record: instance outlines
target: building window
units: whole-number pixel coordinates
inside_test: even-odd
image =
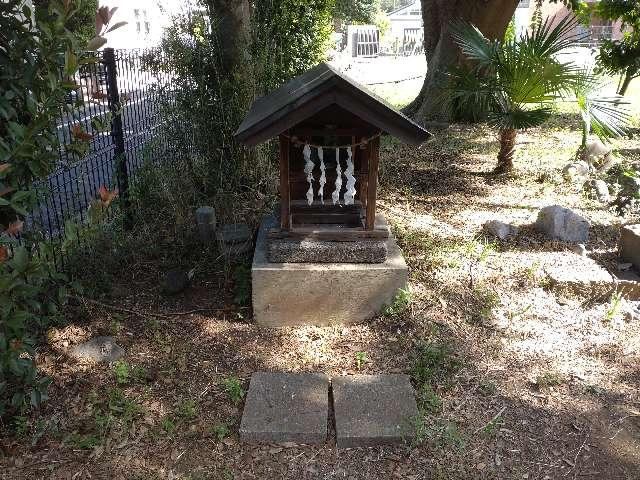
[[[519,4],[518,4],[517,8],[529,8],[530,4],[530,0],[520,0]]]
[[[136,29],[136,33],[139,34],[141,33],[140,11],[139,9],[134,9],[134,13]]]
[[[145,34],[147,34],[147,36],[150,32],[150,23],[147,21],[144,22],[145,28]]]

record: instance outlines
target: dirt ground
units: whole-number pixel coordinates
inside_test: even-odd
[[[52,329],[37,358],[41,371],[53,378],[49,400],[40,411],[3,427],[0,451],[0,479],[414,479],[640,479],[640,320],[625,315],[625,300],[557,295],[549,286],[544,269],[556,265],[578,269],[583,259],[566,244],[549,241],[530,227],[541,207],[557,203],[574,209],[592,221],[589,255],[601,264],[614,269],[619,226],[637,219],[617,216],[563,181],[560,172],[578,146],[576,117],[562,114],[543,131],[530,131],[521,136],[516,175],[501,179],[488,174],[494,165],[498,143],[488,126],[453,126],[422,147],[407,147],[385,139],[382,152],[380,207],[392,224],[410,268],[409,302],[398,301],[383,315],[360,325],[347,327],[264,329],[252,324],[246,268],[235,268],[235,275],[225,276],[222,262],[213,260],[198,271],[192,287],[174,297],[163,295],[159,285],[162,272],[154,252],[140,252],[137,259],[121,270],[117,284],[96,302],[76,301],[66,312],[68,325]],[[237,432],[242,410],[241,397],[252,372],[261,370],[329,373],[411,373],[423,416],[417,423],[418,439],[400,447],[336,450],[333,431],[326,446],[277,445],[251,446],[238,443]],[[83,364],[68,356],[71,345],[97,334],[114,335],[127,352],[125,361],[115,366]],[[516,238],[497,242],[482,235],[482,224],[493,218],[521,227]],[[624,139],[613,144],[630,162],[640,160],[640,141]],[[194,247],[194,256],[217,257]]]

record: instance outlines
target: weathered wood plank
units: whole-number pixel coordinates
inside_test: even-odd
[[[367,182],[367,196],[366,219],[365,228],[368,230],[372,230],[375,224],[376,210],[377,181],[378,177],[379,151],[379,136],[369,142],[369,163],[368,168],[369,176]]]
[[[289,176],[289,165],[290,143],[288,138],[283,135],[279,135],[280,145],[280,203],[281,207],[280,211],[281,219],[281,228],[285,230],[290,228],[290,199]]]

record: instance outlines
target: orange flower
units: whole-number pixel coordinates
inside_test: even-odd
[[[92,137],[93,136],[83,130],[80,124],[74,124],[71,128],[71,134],[73,138],[82,141],[87,141],[91,139]]]
[[[104,206],[108,206],[114,199],[118,197],[118,190],[117,188],[111,191],[107,190],[106,186],[101,186],[98,191],[101,200]]]
[[[95,99],[99,100],[107,98],[107,97],[106,93],[100,91],[96,91],[91,94],[92,98]]]

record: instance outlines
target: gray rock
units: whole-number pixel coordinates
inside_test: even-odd
[[[583,257],[586,257],[588,252],[586,247],[583,243],[579,243],[571,246],[571,250],[575,253]]]
[[[419,414],[414,396],[414,392],[407,375],[357,375],[333,378],[332,383],[336,428],[337,448],[362,447],[389,444],[394,444],[412,440],[415,435],[415,422]]]
[[[89,360],[102,363],[111,363],[116,361],[125,355],[124,349],[118,345],[113,337],[105,336],[99,336],[77,345],[70,350],[70,354],[74,357],[81,360]]]
[[[611,148],[610,148],[605,145],[598,139],[594,140],[594,141],[587,143],[586,148],[585,154],[589,160],[599,159],[599,158],[603,157],[611,152]]]
[[[209,206],[201,206],[196,211],[196,222],[198,229],[199,236],[202,242],[208,243],[210,241],[214,238],[216,227],[216,217],[214,208]]]
[[[483,226],[483,230],[488,234],[492,235],[502,240],[503,240],[511,236],[515,236],[518,232],[518,228],[515,226],[496,220],[491,220],[486,222]]]
[[[249,226],[243,223],[237,223],[235,224],[229,224],[222,226],[222,228],[218,230],[217,235],[219,241],[228,244],[233,244],[246,242],[246,241],[251,239],[251,232]]]
[[[187,272],[179,269],[175,269],[167,272],[167,273],[163,282],[162,287],[163,292],[170,295],[176,294],[182,292],[189,284],[195,273],[195,268]]]
[[[589,173],[589,166],[586,162],[582,161],[576,161],[568,164],[564,167],[562,171],[564,176],[569,179],[574,179],[574,178],[587,176]]]
[[[585,243],[588,241],[590,224],[586,219],[569,209],[558,205],[553,205],[541,208],[534,226],[537,230],[545,233],[554,239],[569,242],[578,242]]]
[[[268,243],[268,257],[270,262],[277,263],[384,263],[387,258],[387,250],[386,241],[368,240],[345,242],[340,242],[305,240],[301,241],[272,239]]]
[[[243,223],[239,223],[237,224],[229,224],[225,225],[216,232],[216,234],[220,248],[223,254],[228,257],[241,255],[252,251],[252,234],[248,225]]]
[[[241,441],[251,443],[281,443],[290,442],[302,444],[321,444],[326,441],[327,433],[328,401],[329,378],[323,374],[302,374],[257,372],[252,375],[239,431]]]

